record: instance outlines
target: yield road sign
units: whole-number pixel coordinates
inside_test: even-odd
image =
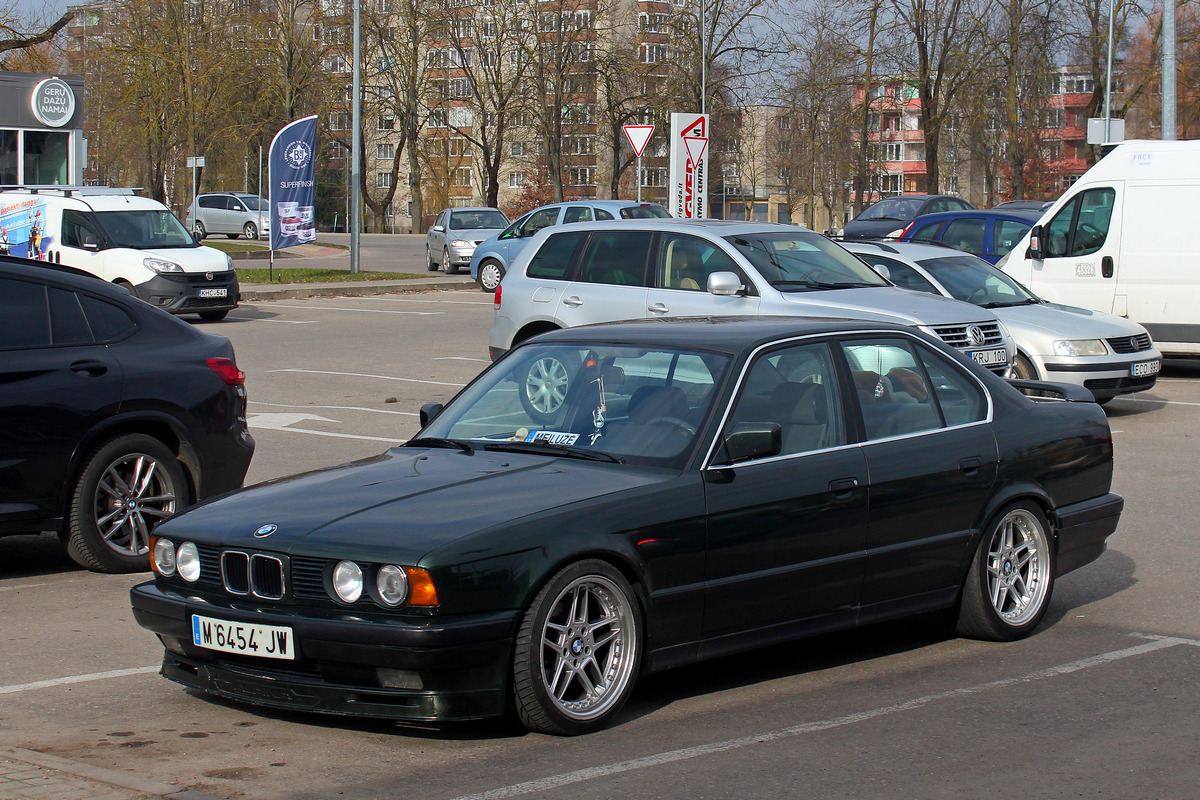
[[[625,125],[623,129],[635,153],[638,157],[642,156],[645,148],[655,128],[655,125]]]

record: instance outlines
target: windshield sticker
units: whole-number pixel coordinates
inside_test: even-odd
[[[524,441],[534,443],[542,443],[552,445],[570,446],[575,444],[579,437],[577,433],[562,432],[539,430],[535,430],[528,433]]]

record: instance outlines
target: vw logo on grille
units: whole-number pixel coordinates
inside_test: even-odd
[[[980,326],[976,325],[971,325],[967,331],[969,337],[974,345],[983,345],[986,341],[986,334]]]
[[[269,536],[278,530],[278,526],[275,524],[266,524],[256,530],[253,535],[256,538],[264,538]]]

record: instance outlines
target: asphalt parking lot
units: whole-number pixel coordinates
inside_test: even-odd
[[[1170,363],[1154,390],[1106,405],[1117,447],[1115,489],[1127,498],[1122,524],[1101,560],[1059,581],[1045,623],[1029,640],[1000,645],[944,637],[930,619],[916,619],[793,643],[672,671],[642,680],[616,726],[588,737],[564,739],[524,733],[501,722],[424,727],[266,711],[192,694],[158,676],[159,643],[130,619],[128,589],[146,576],[105,576],[79,570],[61,553],[53,536],[0,538],[0,798],[410,798],[417,800],[528,798],[986,798],[1195,798],[1200,780],[1200,622],[1198,618],[1195,466],[1200,456],[1200,363]],[[475,290],[292,300],[249,303],[204,329],[230,336],[248,378],[250,427],[259,445],[247,479],[251,483],[374,454],[415,434],[420,404],[448,399],[486,365],[492,298]]]

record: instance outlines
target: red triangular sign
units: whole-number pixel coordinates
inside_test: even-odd
[[[625,125],[623,129],[636,155],[640,157],[643,153],[648,141],[655,129],[655,125]]]
[[[708,138],[697,138],[689,136],[683,139],[691,163],[698,165],[708,143]]]

